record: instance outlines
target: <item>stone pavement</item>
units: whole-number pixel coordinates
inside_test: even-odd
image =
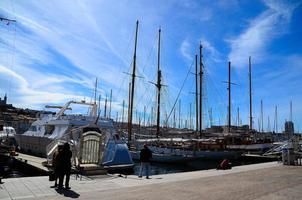
[[[232,170],[210,170],[152,176],[152,179],[140,179],[135,176],[121,177],[117,175],[97,177],[89,178],[85,177],[81,180],[76,180],[73,176],[71,180],[71,188],[70,192],[65,190],[59,191],[49,187],[54,183],[48,181],[48,177],[35,177],[4,179],[4,184],[0,184],[0,200],[9,199],[68,199],[72,198],[87,199],[106,199],[110,200],[121,199],[150,199],[154,200],[177,199],[183,199],[187,200],[194,199],[204,199],[208,200],[221,199],[239,200],[244,199],[255,199],[259,200],[274,199],[302,199],[302,166],[284,166],[275,162],[271,163],[266,163],[234,167]]]

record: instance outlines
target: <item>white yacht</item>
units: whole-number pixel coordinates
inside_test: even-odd
[[[132,168],[134,164],[125,141],[118,135],[113,125],[113,121],[114,120],[97,116],[97,107],[96,103],[88,103],[84,101],[68,101],[63,107],[55,106],[60,109],[55,115],[53,114],[42,115],[35,121],[31,125],[28,131],[22,134],[17,134],[15,137],[21,151],[44,157],[51,158],[58,145],[68,141],[71,145],[71,149],[73,152],[73,159],[75,160],[75,164],[94,164],[101,165],[108,168]],[[85,115],[65,114],[66,111],[71,109],[70,106],[74,104],[79,104],[89,106],[90,115]]]

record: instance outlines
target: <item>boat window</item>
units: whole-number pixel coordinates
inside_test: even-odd
[[[52,125],[46,125],[45,128],[45,134],[47,135],[51,135],[53,132],[55,127]]]
[[[30,126],[29,131],[37,131],[37,127],[35,126]]]

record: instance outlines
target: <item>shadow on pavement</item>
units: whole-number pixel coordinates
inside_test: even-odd
[[[80,194],[79,194],[74,191],[70,189],[69,190],[63,189],[55,189],[57,193],[58,193],[65,196],[66,197],[75,198],[79,198]]]

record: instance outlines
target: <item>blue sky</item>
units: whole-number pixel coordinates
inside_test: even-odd
[[[222,82],[227,80],[228,61],[232,61],[232,81],[239,85],[233,86],[232,113],[232,123],[236,123],[238,106],[240,110],[240,118],[243,124],[248,123],[248,57],[252,56],[253,78],[253,103],[254,127],[258,128],[258,119],[260,115],[260,100],[263,99],[264,107],[264,130],[268,128],[268,116],[272,130],[274,121],[274,107],[278,105],[278,130],[282,130],[285,119],[289,119],[289,102],[293,101],[293,120],[298,130],[302,130],[302,93],[300,87],[302,83],[302,43],[300,38],[302,34],[301,22],[302,12],[302,1],[242,1],[236,0],[214,1],[207,0],[197,1],[190,0],[146,1],[109,1],[89,0],[85,1],[57,0],[29,0],[25,1],[4,0],[0,1],[0,16],[18,20],[16,25],[0,23],[0,94],[8,93],[10,103],[20,107],[43,109],[46,104],[60,105],[71,99],[91,101],[95,79],[99,79],[98,90],[102,97],[102,104],[112,88],[113,94],[112,116],[121,113],[123,99],[127,105],[129,77],[126,73],[131,71],[136,19],[140,21],[138,38],[137,61],[138,74],[144,78],[137,79],[135,105],[138,115],[142,114],[145,105],[149,112],[155,105],[155,87],[148,82],[156,80],[157,47],[158,27],[162,28],[162,42],[161,65],[164,84],[162,104],[163,116],[170,112],[180,88],[192,63],[200,42],[204,48],[205,81],[204,110],[204,128],[209,125],[208,109],[213,108],[213,124],[226,123],[227,95],[226,85]],[[189,106],[191,102],[194,117],[194,75],[190,73],[180,96],[182,121],[189,120]]]

